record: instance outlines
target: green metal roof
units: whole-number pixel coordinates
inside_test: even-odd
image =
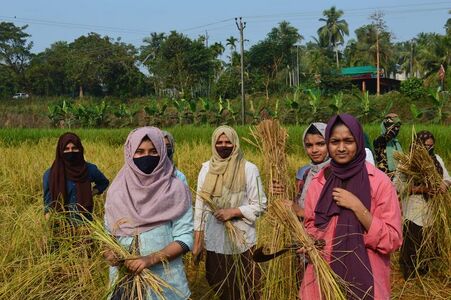
[[[340,73],[345,76],[349,76],[363,74],[369,74],[376,73],[377,68],[373,66],[356,66],[358,67],[354,67],[342,68]]]

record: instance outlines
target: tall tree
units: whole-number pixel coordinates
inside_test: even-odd
[[[29,26],[27,25],[20,27],[15,26],[12,22],[0,22],[0,66],[1,66],[6,68],[5,72],[10,72],[14,79],[16,85],[20,88],[24,88],[27,84],[25,80],[25,70],[32,56],[31,50],[33,43],[26,40],[31,36],[24,31]]]
[[[278,73],[288,66],[293,65],[295,51],[294,53],[292,50],[295,44],[303,38],[298,32],[298,30],[287,22],[284,21],[280,23],[278,27],[274,27],[267,35],[266,39],[252,46],[249,51],[249,68],[253,73],[254,80],[262,82],[265,89],[266,97],[269,98],[269,93],[270,85],[274,84]]]
[[[227,38],[226,42],[226,46],[229,46],[231,51],[232,52],[236,51],[236,44],[238,41],[238,39],[233,36],[229,36],[231,37]]]
[[[155,65],[153,71],[153,75],[160,79],[164,88],[176,89],[184,95],[188,96],[190,92],[192,93],[196,85],[208,85],[209,78],[214,74],[215,58],[213,51],[206,47],[202,39],[192,40],[183,34],[172,31],[163,42],[155,60]]]
[[[348,23],[344,20],[340,19],[344,14],[342,10],[337,10],[335,6],[332,6],[330,9],[322,11],[325,18],[321,18],[318,20],[327,23],[319,28],[317,32],[320,40],[327,41],[328,46],[334,50],[336,56],[336,60],[337,70],[339,67],[339,59],[338,46],[343,45],[344,41],[344,36],[349,34]]]

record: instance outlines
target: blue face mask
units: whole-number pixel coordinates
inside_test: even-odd
[[[143,173],[147,174],[151,174],[157,166],[159,162],[160,158],[160,156],[144,156],[137,158],[133,158],[133,160],[135,164]]]

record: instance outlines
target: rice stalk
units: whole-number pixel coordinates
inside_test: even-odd
[[[422,255],[418,257],[417,266],[427,266],[429,270],[436,273],[440,276],[445,276],[449,281],[451,278],[451,193],[449,190],[445,192],[440,192],[439,189],[443,179],[437,171],[433,161],[426,148],[421,144],[415,142],[413,129],[411,148],[409,152],[405,153],[395,153],[395,157],[398,162],[398,175],[404,183],[402,197],[409,202],[409,192],[413,186],[424,186],[430,191],[427,196],[427,209],[424,213],[426,217],[426,223],[423,227],[423,241],[419,250]]]
[[[176,293],[180,293],[178,291],[164,280],[152,272],[147,268],[143,270],[140,274],[132,274],[122,265],[119,269],[119,275],[109,292],[110,294],[119,288],[123,288],[124,291],[120,299],[136,299],[141,300],[145,299],[142,290],[151,291],[159,299],[166,299],[164,295],[164,289],[168,289]],[[115,254],[118,261],[122,261],[139,258],[132,250],[132,254],[120,244],[115,237],[105,230],[103,223],[97,219],[92,220],[94,221],[85,220],[85,221],[90,229],[92,238],[101,244],[104,250],[100,251],[103,255],[106,251],[111,251]]]
[[[264,173],[267,177],[266,184],[269,192],[268,203],[268,210],[259,225],[258,241],[259,245],[265,245],[270,252],[274,252],[289,244],[297,243],[306,249],[314,268],[320,292],[326,300],[337,299],[346,299],[340,279],[332,270],[329,265],[314,245],[314,240],[308,235],[303,226],[293,211],[284,204],[284,200],[293,199],[293,184],[290,184],[290,178],[287,171],[287,161],[286,148],[288,135],[286,130],[282,128],[277,120],[268,119],[263,121],[250,131],[255,140],[249,142],[258,148],[264,157]],[[298,286],[296,272],[296,261],[294,256],[283,255],[272,260],[264,267],[263,299],[294,299],[298,297]],[[277,194],[271,193],[274,182],[284,187],[282,192]]]

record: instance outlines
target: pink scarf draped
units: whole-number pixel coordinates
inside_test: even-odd
[[[133,130],[128,136],[124,148],[124,165],[113,181],[107,193],[105,208],[105,217],[109,228],[115,236],[129,236],[141,233],[178,218],[185,213],[191,204],[191,194],[187,186],[173,175],[174,167],[168,156],[162,131],[155,127],[144,127]],[[152,141],[161,159],[152,174],[146,174],[139,170],[133,161],[133,155],[146,135]]]

